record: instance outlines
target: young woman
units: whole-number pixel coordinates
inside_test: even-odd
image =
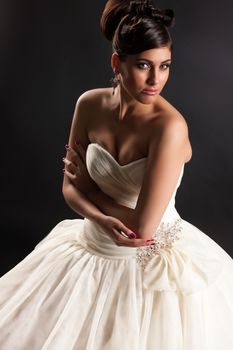
[[[65,220],[59,223],[35,248],[25,259],[0,279],[0,350],[119,350],[139,349],[144,350],[233,350],[233,260],[217,243],[193,225],[181,218],[175,207],[175,195],[181,181],[185,165],[191,158],[192,154],[187,125],[183,116],[168,102],[160,94],[168,79],[172,55],[172,42],[168,29],[174,22],[173,11],[154,8],[149,1],[108,0],[101,18],[101,28],[106,37],[113,42],[112,67],[115,75],[112,88],[104,88],[87,91],[78,99],[73,118],[65,162],[63,192],[68,205],[85,219]]]

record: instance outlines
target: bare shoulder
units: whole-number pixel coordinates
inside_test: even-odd
[[[192,156],[192,149],[189,137],[189,131],[187,122],[184,116],[172,105],[168,101],[161,97],[159,108],[160,112],[158,117],[154,119],[154,132],[155,138],[158,142],[163,139],[163,141],[167,141],[175,143],[183,143],[186,155],[186,163],[190,160]],[[154,143],[153,139],[151,139],[151,142]]]
[[[160,98],[158,105],[159,115],[158,113],[158,118],[156,118],[156,123],[161,126],[162,129],[171,128],[182,128],[188,132],[188,126],[186,121],[183,115],[170,103],[164,98],[161,95]]]
[[[79,97],[76,102],[75,109],[73,117],[71,132],[72,136],[70,136],[70,143],[74,142],[74,137],[78,138],[80,143],[86,148],[89,143],[88,130],[91,123],[95,118],[96,115],[103,115],[102,111],[104,110],[104,106],[109,105],[106,103],[110,98],[111,94],[110,89],[106,88],[98,88],[96,89],[88,90],[82,93]]]
[[[89,142],[88,133],[88,126],[94,111],[96,113],[98,113],[100,107],[103,99],[106,93],[106,92],[102,91],[106,89],[95,89],[86,91],[80,95],[76,102],[76,104],[73,116],[70,135],[69,144],[73,145],[77,138],[81,144],[86,148]]]
[[[85,108],[89,108],[89,107],[93,108],[93,106],[101,108],[106,102],[106,101],[110,99],[110,93],[109,88],[97,88],[95,89],[87,90],[79,96],[79,97],[76,103],[81,105]]]

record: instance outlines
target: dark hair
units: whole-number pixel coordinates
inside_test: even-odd
[[[172,9],[158,9],[153,6],[150,0],[133,1],[125,0],[108,0],[106,4],[101,17],[100,26],[102,32],[107,39],[112,42],[113,51],[117,53],[121,59],[128,55],[140,53],[140,52],[154,48],[167,47],[172,51],[173,46],[170,34],[167,28],[173,26],[175,22],[174,13]]]

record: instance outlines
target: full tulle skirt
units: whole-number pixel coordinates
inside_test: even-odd
[[[146,268],[142,269],[137,259],[139,250],[135,248],[119,246],[96,224],[86,219],[74,219],[61,221],[35,248],[28,256],[0,279],[0,350],[7,350],[156,350],[233,350],[233,260],[214,240],[185,220],[181,219],[182,237],[170,248],[163,248],[148,260]]]

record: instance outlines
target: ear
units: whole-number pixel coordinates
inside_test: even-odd
[[[114,52],[111,57],[111,66],[114,72],[119,73],[120,64],[120,60],[118,55],[116,55],[118,54]]]

